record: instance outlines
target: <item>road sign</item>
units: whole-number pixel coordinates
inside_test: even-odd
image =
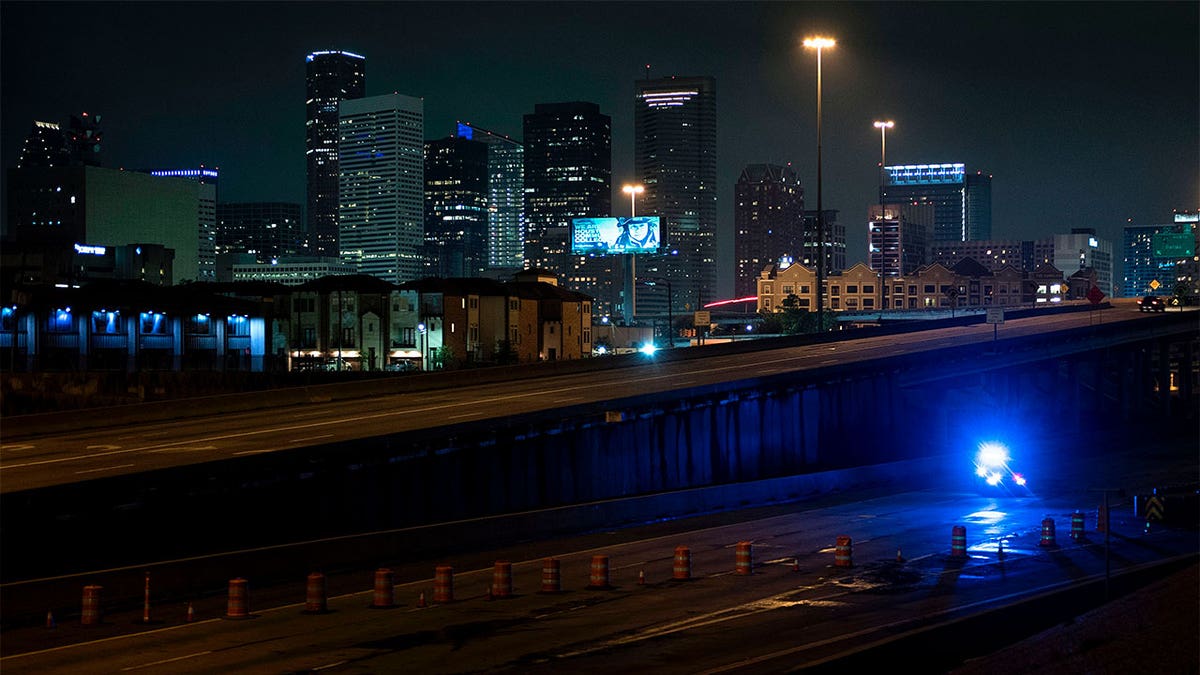
[[[694,326],[707,326],[711,324],[711,315],[710,311],[705,310],[703,311],[696,311],[694,314]]]
[[[986,309],[986,324],[1004,324],[1004,311],[1003,307],[990,307]]]
[[[1163,518],[1163,506],[1161,498],[1157,495],[1152,495],[1146,500],[1145,515],[1146,521],[1161,521]]]
[[[1151,289],[1151,290],[1155,291],[1162,285],[1157,279],[1151,281],[1149,285]]]
[[[1099,304],[1107,295],[1096,286],[1092,286],[1088,292],[1086,298],[1094,305]]]

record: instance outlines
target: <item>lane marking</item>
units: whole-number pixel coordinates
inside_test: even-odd
[[[136,466],[132,463],[128,464],[117,465],[113,466],[100,468],[76,471],[75,474],[83,474],[106,471]]]
[[[288,443],[298,443],[323,438],[333,437],[335,434],[322,434],[320,435],[310,436],[305,438],[288,440]]]
[[[16,444],[12,445],[0,445],[0,451],[17,451],[31,449],[35,448],[36,446],[32,444]]]
[[[232,453],[234,455],[247,455],[262,454],[274,452],[277,450],[272,448],[272,449],[249,450],[245,451],[240,451]]]
[[[576,390],[581,387],[566,387],[561,389],[543,390],[521,394],[511,394],[472,401],[462,401],[433,406],[397,411],[390,411],[354,417],[325,420],[311,423],[247,431],[186,441],[82,455],[75,457],[61,458],[15,464],[0,467],[0,475],[6,469],[24,468],[120,454],[148,451],[158,451],[197,443],[219,441],[252,436],[258,436],[286,431],[292,431],[352,423],[384,418],[423,413],[457,407],[479,405],[507,401],[518,398],[527,398]]]
[[[212,653],[210,649],[209,651],[200,652],[183,656],[167,659],[165,659],[136,666],[127,667],[122,669],[122,672],[124,672],[166,664],[205,655]]]

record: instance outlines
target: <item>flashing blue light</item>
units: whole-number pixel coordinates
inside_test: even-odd
[[[1004,445],[993,442],[985,442],[980,445],[978,455],[978,462],[981,467],[1000,467],[1006,465],[1009,460],[1009,454],[1007,449]]]
[[[470,126],[459,122],[457,125],[457,130],[456,135],[469,140],[473,139],[473,135],[474,129]]]
[[[603,355],[607,353],[607,350],[605,346],[601,345],[596,348],[596,352],[600,355]]]
[[[655,345],[651,343],[647,343],[638,350],[645,355],[650,356],[656,353],[657,349]]]

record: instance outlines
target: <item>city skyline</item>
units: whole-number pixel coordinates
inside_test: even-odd
[[[304,201],[304,58],[315,50],[347,50],[369,60],[368,96],[396,92],[425,99],[425,140],[445,137],[460,119],[520,139],[521,119],[539,103],[591,101],[613,120],[613,191],[633,178],[634,83],[647,75],[713,76],[718,88],[718,293],[732,290],[733,188],[742,169],[752,163],[792,164],[815,199],[815,59],[799,46],[804,36],[825,33],[839,41],[824,57],[824,200],[847,227],[848,264],[865,259],[866,208],[877,200],[879,139],[872,120],[896,120],[887,138],[888,164],[954,162],[993,175],[993,239],[1034,239],[1089,226],[1116,245],[1128,220],[1143,225],[1169,222],[1171,209],[1197,207],[1197,5],[1182,3],[953,4],[781,3],[399,3],[395,4],[307,3],[303,5],[242,3],[37,4],[5,2],[3,12],[3,159],[12,168],[34,120],[61,122],[85,110],[104,115],[104,166],[219,166],[222,174],[221,201]],[[88,16],[88,22],[56,21],[74,7]],[[613,198],[613,215],[626,215],[627,201]]]

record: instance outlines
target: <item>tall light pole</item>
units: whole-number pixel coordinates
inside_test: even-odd
[[[630,273],[630,278],[626,287],[630,289],[629,298],[629,307],[626,314],[627,324],[632,324],[635,318],[636,302],[636,288],[637,284],[636,269],[636,253],[628,253],[628,258]],[[622,189],[623,192],[630,195],[631,203],[630,219],[636,217],[636,196],[643,193],[645,188],[640,184],[625,184]]]
[[[825,269],[825,228],[822,198],[822,144],[821,140],[822,120],[822,51],[826,48],[832,48],[836,43],[832,38],[817,37],[803,39],[803,47],[817,50],[817,149],[818,227],[817,294],[817,315],[819,330],[824,332],[823,313],[824,281]]]
[[[873,126],[881,131],[881,149],[879,197],[880,205],[880,220],[883,216],[884,197],[882,189],[884,182],[886,155],[886,131],[896,126],[893,120],[886,121],[875,121]],[[879,228],[877,245],[879,256],[879,276],[881,321],[882,319],[882,311],[886,309],[885,302],[883,234],[882,228]]]

